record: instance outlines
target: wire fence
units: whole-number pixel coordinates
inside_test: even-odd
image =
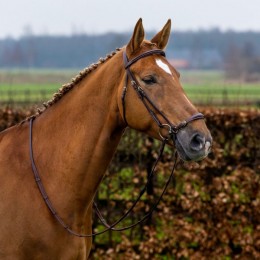
[[[44,102],[51,98],[51,97],[54,92],[51,92],[48,90],[43,89],[39,90],[28,90],[30,89],[24,90],[1,90],[0,88],[0,104],[3,105],[10,105],[17,106],[15,105],[29,106],[35,104],[39,104]]]
[[[194,104],[198,105],[209,106],[219,106],[248,107],[252,106],[256,107],[260,107],[260,96],[251,92],[246,94],[242,93],[236,93],[235,95],[226,89],[224,88],[221,92],[215,93],[212,91],[198,92],[188,93],[188,95]],[[24,106],[39,105],[46,101],[50,99],[55,92],[55,90],[40,88],[42,89],[32,89],[12,90],[14,89],[2,90],[0,88],[0,105],[5,106]]]

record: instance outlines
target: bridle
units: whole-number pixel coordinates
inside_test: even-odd
[[[204,119],[204,115],[201,113],[197,113],[193,115],[189,118],[181,122],[177,125],[173,125],[171,122],[149,97],[142,88],[138,82],[135,76],[129,68],[136,62],[145,57],[153,55],[160,55],[165,57],[165,51],[158,49],[153,49],[155,50],[150,50],[143,53],[129,61],[127,55],[125,51],[123,53],[123,57],[125,69],[127,73],[126,77],[125,84],[122,95],[123,117],[127,125],[126,112],[126,103],[125,99],[127,91],[128,83],[128,79],[130,79],[131,85],[134,89],[138,95],[138,96],[143,103],[149,113],[158,126],[159,128],[159,135],[162,139],[162,140],[171,138],[176,136],[179,130],[187,126],[187,124],[195,120]],[[161,130],[165,128],[168,129],[168,137],[163,136]],[[158,113],[165,121],[165,123],[162,123],[157,115]]]
[[[130,69],[131,65],[143,58],[152,55],[160,55],[165,56],[165,53],[161,50],[156,49],[145,52],[129,61],[125,52],[123,52],[124,63],[127,74],[125,84],[122,95],[123,115],[125,121],[127,124],[126,115],[126,104],[125,99],[127,91],[128,78],[130,78],[132,86],[145,106],[151,116],[158,126],[159,128],[159,134],[162,139],[162,141],[159,154],[150,173],[149,173],[146,184],[140,192],[136,200],[122,217],[112,224],[108,224],[102,215],[95,202],[93,202],[97,216],[105,227],[104,231],[88,234],[81,234],[74,231],[63,221],[53,206],[46,192],[37,169],[34,159],[32,138],[33,136],[33,116],[30,120],[29,124],[29,145],[31,165],[35,180],[42,197],[44,200],[46,205],[54,217],[60,224],[64,228],[71,234],[78,237],[91,237],[102,234],[110,230],[113,231],[121,231],[133,228],[148,218],[154,211],[161,200],[173,176],[178,160],[177,152],[174,153],[174,161],[171,173],[165,185],[161,194],[148,213],[143,216],[143,218],[134,224],[121,228],[116,228],[117,225],[125,219],[134,208],[145,192],[154,175],[156,167],[163,154],[164,148],[169,138],[174,139],[180,129],[184,128],[189,123],[195,120],[204,119],[204,115],[200,113],[195,114],[188,119],[175,126],[168,119],[157,107],[141,87],[136,78]],[[164,136],[161,132],[162,129],[168,129],[168,136]],[[156,114],[159,114],[166,122],[162,123]]]

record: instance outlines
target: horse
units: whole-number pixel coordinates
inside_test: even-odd
[[[154,138],[166,141],[168,145],[175,146],[181,159],[188,161],[195,161],[203,159],[208,155],[212,142],[212,138],[203,118],[187,97],[180,83],[180,74],[166,59],[164,53],[171,31],[171,20],[169,19],[162,29],[150,40],[146,40],[141,17],[136,24],[131,38],[127,45],[114,51],[105,58],[81,71],[70,83],[66,84],[36,113],[30,118],[0,133],[0,188],[1,192],[0,213],[0,259],[87,259],[91,249],[92,235],[81,236],[74,235],[69,230],[77,234],[92,234],[92,209],[94,196],[110,162],[126,127],[132,128]],[[45,205],[51,203],[58,213],[58,217],[52,208]],[[62,226],[61,223],[66,223],[70,228]]]

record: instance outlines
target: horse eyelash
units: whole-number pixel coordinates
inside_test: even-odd
[[[142,79],[142,80],[145,84],[150,85],[157,83],[157,81],[155,77],[154,76],[150,76],[148,77]]]

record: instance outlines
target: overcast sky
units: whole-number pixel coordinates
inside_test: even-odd
[[[0,39],[7,36],[18,37],[26,33],[41,34],[63,34],[70,35],[72,32],[77,33],[93,33],[97,34],[109,31],[120,32],[127,31],[131,31],[139,17],[143,18],[144,26],[146,30],[159,30],[164,24],[168,18],[172,19],[172,30],[205,29],[209,29],[214,27],[218,27],[223,30],[233,29],[231,30],[243,31],[247,30],[260,31],[260,0],[130,0],[34,0],[0,0]]]

